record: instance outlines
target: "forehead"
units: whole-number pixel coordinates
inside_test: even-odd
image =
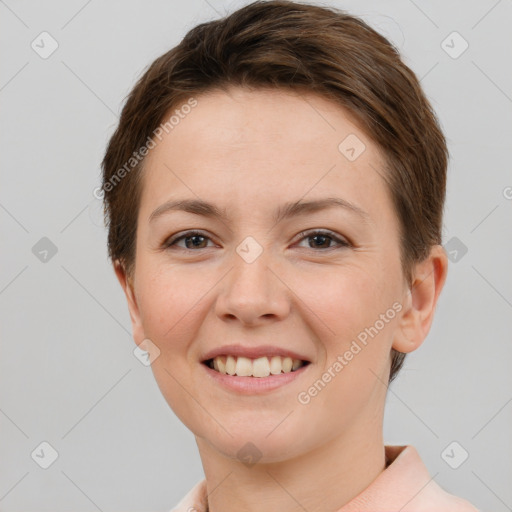
[[[232,153],[238,149],[244,150],[251,146],[266,157],[274,150],[280,152],[288,150],[302,155],[311,150],[313,146],[337,150],[337,140],[345,134],[356,133],[362,138],[367,138],[352,115],[340,105],[311,92],[280,89],[250,89],[232,86],[224,90],[215,89],[197,97],[197,105],[172,131],[175,144],[190,143],[191,130],[204,143],[211,142],[217,146],[230,147]]]
[[[238,202],[255,206],[286,199],[296,200],[307,195],[309,199],[336,193],[349,196],[353,202],[376,204],[384,202],[390,205],[385,183],[382,178],[384,160],[378,148],[361,129],[356,121],[345,109],[323,97],[311,93],[283,90],[229,88],[225,91],[215,90],[196,97],[197,103],[157,144],[146,156],[141,207],[149,202],[153,205],[167,200],[174,195],[212,199],[225,205]]]

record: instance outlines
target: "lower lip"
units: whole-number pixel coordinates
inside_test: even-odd
[[[231,376],[227,374],[223,374],[202,363],[200,364],[207,371],[207,375],[222,386],[237,393],[250,395],[268,392],[281,387],[295,380],[305,373],[311,364],[310,363],[292,372],[277,374],[279,375],[270,375],[267,377],[249,377]]]

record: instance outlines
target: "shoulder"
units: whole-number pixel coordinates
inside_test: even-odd
[[[206,480],[204,479],[194,485],[194,486],[183,498],[180,502],[167,512],[207,512],[207,499]]]
[[[435,482],[431,481],[428,491],[421,499],[417,501],[418,505],[416,508],[410,510],[416,512],[430,512],[434,509],[438,512],[479,512],[479,510],[466,500],[460,497],[450,494]]]
[[[399,485],[403,488],[407,489],[413,495],[408,503],[403,507],[402,512],[430,512],[434,510],[437,512],[480,512],[473,505],[466,500],[449,493],[434,480],[435,477],[430,476],[427,469],[413,445],[404,447],[389,447],[391,454],[396,457],[389,469],[395,466],[394,473],[395,481],[391,487]]]
[[[450,494],[440,486],[430,474],[415,448],[409,444],[408,446],[385,446],[386,456],[390,464],[367,489],[337,512],[367,512],[378,510],[409,512],[480,512],[466,500]]]

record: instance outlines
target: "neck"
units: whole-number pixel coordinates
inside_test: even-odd
[[[196,437],[206,478],[209,508],[209,512],[260,511],[263,506],[266,512],[293,512],[307,510],[311,512],[337,511],[368,487],[386,467],[385,453],[382,435],[382,425],[371,424],[366,426],[354,425],[352,429],[307,451],[294,458],[278,462],[258,464],[248,467],[236,459],[225,457],[203,439]]]

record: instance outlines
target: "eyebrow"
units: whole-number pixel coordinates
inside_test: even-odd
[[[356,214],[366,223],[371,223],[368,213],[356,205],[346,200],[336,197],[325,198],[303,202],[300,200],[293,202],[286,203],[277,208],[274,214],[273,219],[276,224],[283,220],[302,215],[310,214],[330,208],[335,207],[339,207]],[[163,215],[172,211],[182,211],[202,216],[221,219],[225,222],[229,221],[228,215],[224,209],[220,209],[212,203],[197,199],[182,199],[167,201],[152,212],[149,218],[149,223]]]

